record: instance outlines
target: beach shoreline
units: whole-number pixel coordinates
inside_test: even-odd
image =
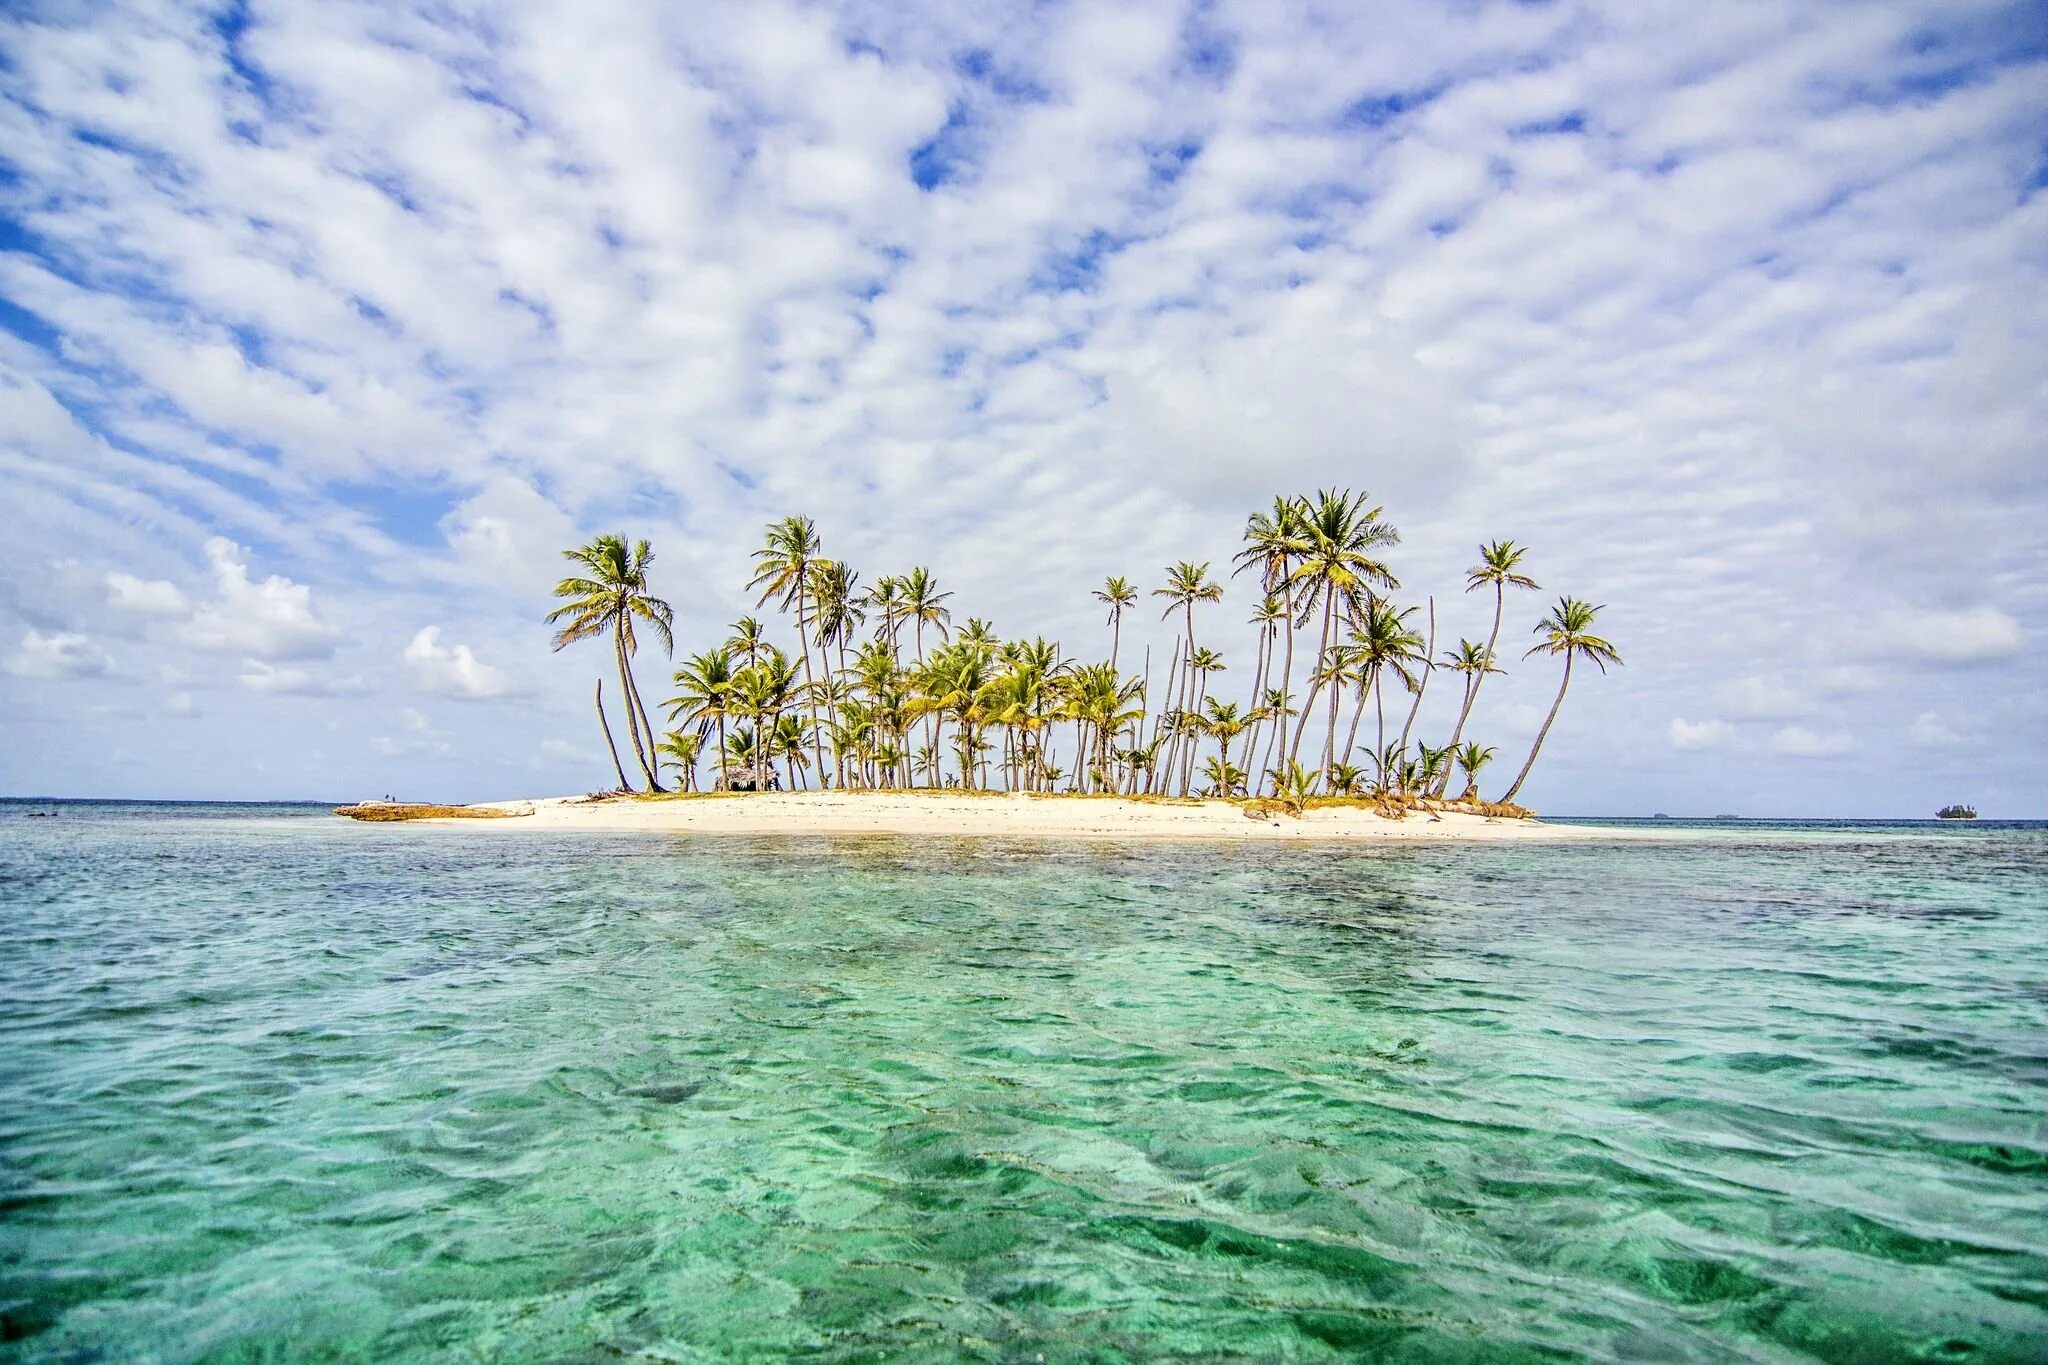
[[[1543,824],[1540,820],[1489,817],[1465,812],[1414,813],[1397,820],[1359,806],[1311,808],[1294,817],[1281,811],[1248,815],[1245,803],[1211,799],[1141,799],[1107,796],[862,790],[592,800],[581,796],[476,803],[471,809],[508,814],[504,819],[428,819],[415,822],[486,831],[699,833],[762,836],[876,834],[921,837],[1004,837],[1025,839],[1140,840],[1154,839],[1223,842],[1350,842],[1436,840],[1503,842],[1553,842],[1650,837],[1648,831]]]

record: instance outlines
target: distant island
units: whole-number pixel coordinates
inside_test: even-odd
[[[1936,818],[1942,820],[1974,820],[1978,818],[1978,814],[1974,807],[1962,804],[1955,804],[1942,807],[1936,814]]]

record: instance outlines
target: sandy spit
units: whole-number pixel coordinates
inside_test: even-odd
[[[1494,819],[1469,814],[1413,815],[1396,821],[1355,807],[1311,810],[1297,819],[1280,814],[1250,819],[1242,806],[1221,801],[1168,802],[1007,794],[821,791],[659,800],[626,799],[592,802],[572,797],[478,803],[525,817],[506,820],[454,820],[425,822],[495,834],[519,832],[624,831],[750,835],[886,834],[1068,840],[1349,841],[1395,840],[1573,841],[1643,837],[1648,832],[1549,825],[1537,821]]]

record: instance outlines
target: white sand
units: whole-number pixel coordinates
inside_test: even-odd
[[[1427,839],[1546,841],[1640,837],[1646,832],[1547,825],[1531,820],[1492,819],[1464,813],[1418,814],[1396,821],[1356,807],[1310,810],[1298,819],[1281,814],[1249,819],[1242,806],[1220,801],[1173,802],[1008,794],[824,791],[651,800],[556,798],[479,804],[521,813],[521,819],[433,821],[479,832],[589,830],[771,835],[888,833],[911,836],[987,836],[1032,839],[1165,839],[1251,841]]]

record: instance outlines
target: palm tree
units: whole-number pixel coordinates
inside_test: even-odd
[[[767,526],[765,545],[754,553],[756,570],[747,587],[762,589],[756,605],[761,605],[771,597],[778,597],[780,609],[788,610],[793,602],[803,668],[806,708],[808,712],[815,760],[821,772],[823,767],[822,740],[818,733],[811,653],[808,604],[813,566],[830,563],[822,554],[821,541],[814,522],[809,517],[791,515]]]
[[[732,625],[732,633],[727,642],[727,649],[744,653],[746,657],[746,666],[751,667],[757,663],[760,653],[767,645],[764,626],[759,620],[750,616],[744,616]]]
[[[1532,591],[1539,586],[1534,579],[1518,570],[1528,551],[1510,539],[1487,542],[1481,545],[1480,563],[1467,571],[1467,593],[1489,585],[1495,590],[1496,607],[1484,654],[1490,662],[1494,657],[1503,615],[1505,590],[1510,587]],[[1458,746],[1485,674],[1502,670],[1491,668],[1468,674],[1468,686],[1458,719],[1447,747],[1454,748]]]
[[[1459,747],[1454,754],[1456,765],[1466,776],[1467,786],[1459,799],[1477,803],[1480,799],[1477,783],[1478,772],[1495,757],[1495,750],[1492,746],[1483,747],[1470,740]]]
[[[767,779],[762,745],[758,741],[756,727],[743,725],[735,728],[721,747],[719,755],[720,786],[730,789],[732,771],[737,770],[751,773],[756,791],[766,790]]]
[[[1294,715],[1291,694],[1297,610],[1292,572],[1296,561],[1308,553],[1310,544],[1304,525],[1303,499],[1276,496],[1271,513],[1253,513],[1244,531],[1245,549],[1237,553],[1234,574],[1257,568],[1265,597],[1270,598],[1278,591],[1282,601],[1285,641],[1281,705],[1269,708],[1276,719],[1277,748],[1284,753],[1287,749],[1287,717]]]
[[[950,609],[942,604],[953,594],[938,591],[936,581],[927,568],[919,566],[899,580],[898,587],[903,598],[899,615],[912,624],[917,651],[917,660],[921,666],[925,659],[923,632],[927,623],[934,627],[941,640],[948,638],[950,631]],[[936,751],[938,722],[928,713],[925,747]],[[931,767],[936,786],[937,766],[935,760]]]
[[[913,625],[920,662],[925,657],[921,634],[927,624],[932,625],[942,640],[948,638],[951,617],[950,610],[942,604],[954,594],[950,592],[938,592],[935,579],[925,567],[917,567],[897,582],[903,599],[898,614]]]
[[[1354,621],[1351,633],[1351,646],[1359,692],[1345,751],[1347,755],[1355,749],[1357,731],[1368,692],[1374,697],[1378,716],[1378,750],[1386,749],[1383,685],[1385,671],[1391,668],[1412,691],[1415,685],[1411,664],[1422,655],[1423,639],[1405,623],[1415,608],[1398,609],[1386,599],[1370,596],[1364,613]],[[1325,770],[1334,760],[1333,751],[1326,749]]]
[[[828,648],[836,650],[837,666],[830,676],[839,677],[846,673],[846,646],[865,619],[864,601],[858,590],[858,575],[841,561],[821,561],[813,563],[810,574],[813,609],[814,634],[821,652]],[[830,688],[821,687],[819,701],[829,707],[834,701]],[[844,764],[835,760],[835,771],[841,784],[845,782]]]
[[[1168,599],[1162,620],[1180,610],[1184,616],[1186,658],[1189,662],[1184,672],[1180,694],[1168,699],[1170,707],[1191,712],[1198,694],[1193,685],[1195,648],[1192,608],[1196,602],[1214,602],[1222,599],[1222,587],[1207,580],[1208,564],[1182,561],[1169,567],[1165,586],[1153,590],[1153,595]],[[1170,772],[1179,767],[1176,748],[1170,747]]]
[[[703,731],[671,730],[658,748],[658,752],[671,760],[678,769],[681,781],[680,790],[686,793],[693,792],[696,766],[704,738]]]
[[[1244,714],[1236,702],[1220,703],[1213,697],[1205,697],[1204,710],[1198,722],[1202,731],[1218,741],[1219,747],[1219,758],[1224,765],[1229,765],[1231,743],[1250,726],[1256,713]]]
[[[1612,644],[1591,632],[1598,613],[1605,608],[1562,596],[1549,615],[1534,628],[1544,638],[1526,652],[1524,658],[1540,653],[1564,657],[1565,663],[1559,691],[1534,741],[1528,758],[1514,782],[1501,799],[1503,803],[1512,802],[1526,780],[1560,707],[1570,680],[1575,657],[1585,657],[1597,665],[1604,674],[1609,663],[1619,666],[1623,662]]]
[[[734,681],[735,708],[753,719],[756,732],[763,740],[754,746],[756,790],[765,790],[775,724],[788,705],[795,686],[795,667],[780,648],[768,646],[763,649],[758,662],[740,671]]]
[[[652,754],[657,737],[633,679],[630,659],[636,649],[635,620],[644,621],[660,640],[666,653],[673,649],[671,606],[648,592],[648,568],[654,556],[647,540],[640,540],[629,550],[623,536],[610,534],[597,536],[588,546],[562,551],[564,557],[582,566],[583,573],[560,580],[552,594],[567,601],[545,618],[549,624],[561,623],[552,643],[557,651],[574,642],[607,634],[612,637],[634,749],[652,792],[662,791]]]
[[[1364,768],[1346,763],[1334,764],[1328,773],[1328,781],[1331,792],[1336,795],[1357,796],[1362,794],[1366,785],[1366,774]]]
[[[1137,592],[1127,579],[1119,576],[1106,577],[1103,588],[1096,590],[1093,595],[1099,601],[1107,604],[1109,611],[1107,622],[1112,628],[1112,651],[1109,661],[1113,668],[1117,664],[1119,650],[1121,617],[1125,608],[1136,602]]]
[[[1202,774],[1211,784],[1205,795],[1226,798],[1234,797],[1242,792],[1247,775],[1243,769],[1228,763],[1216,756],[1211,756],[1204,760]]]
[[[1325,490],[1301,512],[1301,528],[1307,547],[1289,577],[1305,594],[1309,606],[1321,600],[1323,621],[1316,659],[1327,666],[1338,610],[1356,615],[1373,586],[1393,588],[1400,585],[1389,568],[1372,553],[1381,547],[1399,543],[1399,532],[1383,519],[1383,508],[1369,505],[1366,496]],[[1334,731],[1340,699],[1341,675],[1333,673],[1327,725]],[[1290,758],[1297,757],[1304,725],[1296,727]]]
[[[718,751],[724,751],[726,738],[726,719],[733,701],[735,676],[730,646],[720,646],[689,658],[672,676],[679,693],[665,703],[671,722],[682,720],[696,725],[700,737],[715,723],[718,733]]]
[[[902,613],[901,580],[894,576],[884,576],[878,580],[865,596],[864,604],[869,610],[880,614],[882,619],[875,632],[875,640],[885,644],[893,656]]]

